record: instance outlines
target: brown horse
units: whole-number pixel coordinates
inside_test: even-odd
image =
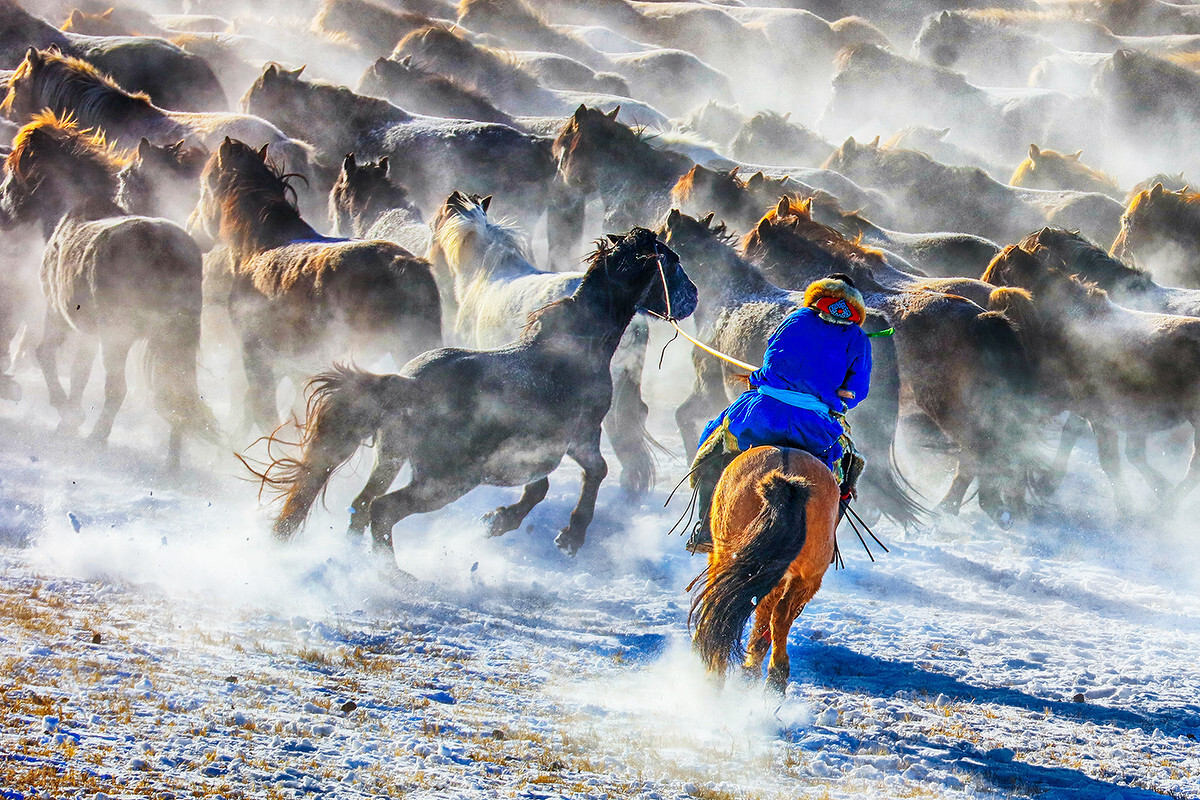
[[[808,203],[797,205],[785,197],[742,241],[742,252],[776,286],[800,288],[833,271],[851,274],[870,306],[881,311],[895,327],[900,376],[906,395],[959,449],[958,471],[939,508],[956,514],[974,477],[981,474],[980,505],[1003,526],[1010,525],[1020,502],[1002,496],[1002,489],[1012,489],[1027,469],[1021,444],[1029,439],[1023,416],[1018,412],[1028,371],[1025,355],[1010,321],[999,314],[986,313],[984,308],[993,287],[979,280],[917,278],[892,267],[881,252],[865,248],[812,219]]]
[[[839,506],[839,486],[829,469],[811,454],[801,450],[778,447],[756,447],[739,455],[724,471],[714,493],[711,510],[713,548],[708,561],[707,580],[694,596],[690,621],[695,621],[694,645],[708,670],[723,677],[728,664],[745,653],[744,668],[759,677],[762,664],[769,650],[768,686],[782,693],[791,674],[786,642],[793,623],[818,590],[834,555]],[[743,627],[753,613],[754,617],[747,653],[740,642]]]
[[[1034,369],[1035,385],[1042,397],[1090,422],[1096,436],[1101,465],[1112,484],[1118,509],[1129,508],[1128,491],[1121,476],[1117,431],[1128,431],[1126,453],[1158,495],[1160,504],[1171,512],[1200,481],[1200,318],[1134,311],[1113,304],[1104,291],[1077,280],[1060,268],[1043,263],[1043,247],[1035,253],[1011,245],[989,265],[987,276],[995,284],[1019,287],[1015,290],[997,290],[991,304],[1016,320]],[[1168,430],[1189,421],[1195,430],[1196,445],[1186,476],[1174,489],[1145,461],[1146,434]],[[1060,477],[1079,432],[1067,430],[1061,440],[1052,483]]]
[[[249,386],[246,406],[262,429],[271,430],[277,425],[275,369],[288,360],[298,374],[309,374],[312,367],[349,354],[390,352],[398,364],[441,343],[440,298],[428,262],[390,242],[337,239],[321,236],[303,220],[289,196],[288,177],[266,160],[266,146],[257,152],[240,141],[227,139],[209,159],[201,176],[201,196],[192,220],[192,230],[211,244],[218,237],[229,247],[234,281],[229,313],[240,333]]]
[[[60,432],[74,432],[83,421],[82,395],[100,345],[105,371],[105,404],[89,438],[100,446],[106,442],[126,393],[125,369],[129,350],[137,340],[147,339],[147,363],[157,412],[171,425],[168,465],[178,466],[184,432],[215,441],[218,427],[197,389],[196,362],[200,336],[201,288],[201,253],[183,229],[168,220],[131,216],[113,202],[123,158],[100,137],[45,112],[21,130],[5,163],[7,173],[0,189],[0,227],[8,229],[22,222],[40,221],[47,238],[40,281],[48,302],[43,339],[36,352],[54,406],[61,417]],[[75,331],[83,333],[73,367],[69,396],[62,388],[57,369],[57,352]]]
[[[1200,288],[1200,193],[1192,192],[1186,186],[1177,192],[1167,191],[1161,182],[1138,193],[1131,199],[1121,219],[1121,229],[1111,248],[1111,254],[1125,261],[1140,262],[1154,270],[1159,277],[1178,282],[1190,288]]]
[[[20,125],[45,108],[62,115],[72,114],[81,125],[99,128],[116,144],[132,148],[144,137],[157,144],[170,144],[184,138],[190,144],[213,148],[226,136],[263,144],[270,144],[290,169],[301,170],[309,164],[311,149],[304,143],[291,139],[269,122],[259,117],[229,112],[187,112],[167,110],[153,104],[147,95],[128,91],[107,75],[88,62],[52,51],[29,48],[24,59],[9,78],[0,111]]]
[[[1081,161],[1082,150],[1071,153],[1062,153],[1048,149],[1042,149],[1031,143],[1028,155],[1017,167],[1009,181],[1010,186],[1049,190],[1069,190],[1101,193],[1120,200],[1125,197],[1113,177],[1088,166]]]

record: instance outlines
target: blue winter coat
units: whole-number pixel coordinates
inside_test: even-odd
[[[751,385],[803,392],[816,398],[829,410],[842,412],[857,405],[868,395],[871,366],[870,340],[858,324],[841,325],[824,321],[813,308],[801,308],[789,315],[769,338],[762,367],[750,375]],[[843,431],[841,425],[829,413],[797,407],[752,389],[743,393],[719,416],[708,424],[701,438],[702,443],[726,421],[741,450],[760,445],[779,445],[804,449],[825,461],[832,469],[842,457],[842,448],[838,441]],[[854,392],[854,398],[844,399],[836,393],[842,389]]]

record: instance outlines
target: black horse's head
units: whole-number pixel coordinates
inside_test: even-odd
[[[636,299],[636,308],[655,315],[676,319],[684,319],[694,312],[698,297],[697,289],[682,268],[678,255],[661,241],[652,230],[636,227],[623,236],[608,234],[608,241],[599,247],[593,257],[593,268],[603,269],[605,276],[617,291]]]

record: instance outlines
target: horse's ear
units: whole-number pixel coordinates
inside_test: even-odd
[[[710,228],[715,215],[715,212],[710,212],[699,221],[704,225],[705,228]]]
[[[878,148],[880,144],[881,137],[877,134],[868,146],[874,148]]]
[[[791,203],[789,197],[785,195],[779,200],[775,209],[776,215],[779,218],[786,216],[791,211]]]
[[[747,180],[747,187],[752,188],[764,182],[766,177],[762,171],[758,171]]]
[[[616,119],[621,107],[622,106],[618,105],[613,108],[611,112],[607,115],[608,119],[612,120]]]
[[[263,145],[258,152],[258,157],[265,162],[267,154],[269,143]]]
[[[849,136],[844,142],[842,146],[843,153],[850,154],[855,153],[858,148],[858,144],[853,136]]]
[[[139,159],[144,159],[149,155],[152,150],[152,145],[146,137],[142,137],[138,143],[137,154]]]
[[[676,226],[680,223],[682,215],[678,209],[672,208],[667,217],[667,226],[668,228]]]
[[[264,82],[273,80],[279,75],[279,70],[276,64],[272,63],[267,65],[263,73],[262,78]]]
[[[1081,157],[1084,150],[1080,149],[1071,154],[1067,157],[1073,160],[1078,161],[1082,158]]]
[[[785,112],[782,116],[783,121],[787,122],[790,118],[792,111],[787,111],[789,112]]]
[[[728,173],[728,178],[736,178],[742,166],[738,165],[731,169]]]
[[[756,227],[756,229],[760,237],[771,232],[772,228],[772,224],[770,220],[764,217],[765,218],[761,219]]]
[[[32,46],[28,48],[26,55],[26,60],[32,65],[37,65],[41,63],[42,58],[40,53],[37,48]]]
[[[581,121],[585,118],[587,109],[585,105],[581,103],[577,108],[574,113],[573,118],[577,121]]]
[[[114,11],[114,7],[111,7],[98,16],[102,19],[107,19],[111,17]]]
[[[488,195],[483,198],[480,202],[481,207],[486,214],[490,206],[492,199],[492,195]]]
[[[615,245],[620,243],[622,241],[622,237],[616,234],[610,233],[606,235],[610,242]]]
[[[379,160],[378,165],[380,169],[385,176],[387,175],[389,171],[390,161],[388,156],[384,156]]]
[[[356,158],[354,153],[349,153],[344,158],[342,166],[343,171],[349,175],[353,173],[356,170],[357,166]]]
[[[297,69],[287,72],[288,77],[294,79],[299,79],[306,68],[307,65],[303,65]]]
[[[944,10],[940,13],[939,18],[939,22],[948,22],[951,17],[949,10]]]
[[[1036,160],[1040,157],[1041,152],[1037,145],[1032,142],[1029,148],[1028,155],[1031,160]]]
[[[811,217],[811,213],[813,202],[813,197],[811,196],[805,199],[799,204],[798,211]]]
[[[951,128],[947,127],[939,130],[934,131],[934,135],[938,140],[944,139],[948,134]]]
[[[1164,193],[1164,186],[1160,181],[1152,187],[1149,194],[1150,199],[1155,200],[1161,198]]]

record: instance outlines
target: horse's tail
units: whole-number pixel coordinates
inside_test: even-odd
[[[265,485],[277,490],[283,497],[283,505],[272,530],[279,539],[290,539],[303,524],[314,502],[323,492],[332,474],[350,459],[364,441],[377,432],[389,417],[409,407],[414,396],[412,389],[413,379],[398,375],[379,375],[336,364],[332,369],[309,380],[309,396],[300,444],[301,452],[298,458],[283,456],[273,458],[262,473],[255,472]]]
[[[200,344],[200,317],[199,286],[197,286],[194,307],[165,317],[149,333],[145,362],[156,410],[170,425],[216,445],[221,443],[220,425],[200,394],[197,379],[197,360]]]
[[[868,463],[858,490],[862,501],[873,506],[886,516],[904,526],[920,524],[929,514],[929,509],[922,503],[918,492],[900,471],[895,455],[895,443],[899,421],[900,393],[899,361],[894,335],[872,338],[871,396],[853,413],[855,445]],[[881,330],[888,325],[887,320],[872,313],[868,315],[866,329]]]
[[[744,626],[757,605],[781,580],[804,546],[807,532],[807,507],[812,487],[806,478],[788,475],[780,470],[774,470],[761,479],[758,486],[763,505],[746,532],[746,543],[738,552],[726,554],[710,567],[707,583],[694,598],[688,622],[695,622],[694,645],[709,670],[722,673],[729,662],[744,655],[741,637]]]

